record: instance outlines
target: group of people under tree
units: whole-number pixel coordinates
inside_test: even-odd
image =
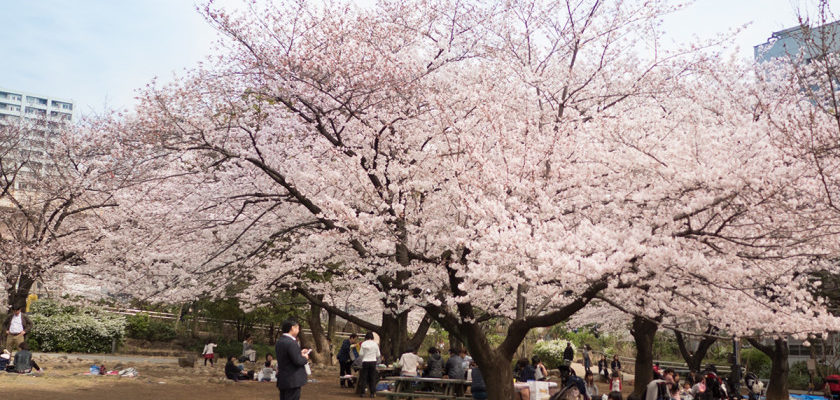
[[[5,336],[5,347],[0,355],[0,371],[20,373],[29,373],[42,370],[32,357],[32,354],[26,341],[27,335],[33,329],[33,324],[31,320],[23,311],[23,305],[16,305],[10,308],[11,312],[3,322],[3,333]]]

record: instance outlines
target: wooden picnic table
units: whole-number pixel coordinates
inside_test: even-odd
[[[388,380],[395,375],[398,374],[398,369],[393,367],[385,366],[377,366],[377,371],[378,377],[377,381]],[[342,380],[348,381],[352,384],[355,384],[355,394],[362,394],[361,389],[361,385],[359,379],[361,370],[357,370],[354,374],[352,378],[342,377]]]
[[[395,387],[393,391],[378,392],[384,395],[389,399],[406,398],[406,399],[415,398],[461,399],[469,399],[464,394],[466,387],[470,385],[471,381],[460,379],[426,378],[422,377],[396,376],[391,378],[395,383]]]

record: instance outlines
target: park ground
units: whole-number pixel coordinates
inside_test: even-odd
[[[38,355],[35,360],[45,369],[44,375],[38,377],[13,374],[0,374],[0,392],[3,399],[50,400],[93,399],[150,400],[198,399],[207,400],[240,400],[273,399],[279,396],[273,383],[247,382],[234,383],[223,378],[223,366],[184,368],[178,366],[175,359],[160,357],[49,355]],[[303,386],[302,399],[342,400],[358,398],[349,390],[340,388],[337,382],[337,367],[315,367],[312,376],[315,381]],[[133,378],[124,378],[116,376],[90,376],[84,374],[94,362],[103,363],[110,369],[132,367],[138,370],[140,376]],[[633,389],[625,384],[623,392],[628,393]],[[606,384],[600,384],[600,389],[606,390]]]

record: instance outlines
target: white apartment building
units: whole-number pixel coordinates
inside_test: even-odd
[[[57,137],[55,132],[57,128],[74,120],[74,105],[72,100],[62,99],[7,89],[0,87],[0,125],[16,125],[20,127],[22,133],[17,141],[11,145],[15,148],[4,162],[7,165],[23,162],[24,166],[18,174],[14,186],[14,190],[28,190],[33,184],[33,180],[40,173],[44,173],[44,167],[52,166],[44,149]]]

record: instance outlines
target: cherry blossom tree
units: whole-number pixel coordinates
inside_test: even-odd
[[[9,305],[23,305],[36,282],[46,283],[47,288],[58,292],[64,288],[63,275],[84,262],[84,257],[97,240],[98,213],[117,205],[111,194],[114,185],[120,185],[124,165],[106,162],[109,149],[93,135],[94,129],[81,129],[74,126],[56,124],[50,121],[28,121],[0,124],[0,231],[0,269]]]
[[[691,301],[673,301],[673,296],[699,297],[703,306],[715,301],[729,308],[756,287],[777,288],[795,281],[803,260],[817,262],[829,252],[836,234],[813,176],[805,176],[769,143],[753,113],[723,95],[715,73],[728,65],[697,46],[667,51],[660,47],[659,20],[675,7],[663,1],[604,2],[595,0],[504,3],[430,1],[380,2],[371,10],[335,2],[321,8],[303,2],[279,5],[252,3],[241,13],[227,13],[209,4],[201,11],[224,36],[221,55],[174,84],[147,88],[136,116],[114,126],[110,134],[125,139],[131,159],[153,160],[162,167],[148,170],[150,186],[136,185],[120,196],[137,202],[126,212],[134,217],[114,223],[110,239],[131,246],[134,234],[150,240],[145,250],[128,250],[121,256],[141,274],[156,274],[169,296],[188,296],[209,287],[205,282],[236,278],[252,282],[245,299],[279,288],[294,288],[315,305],[382,334],[384,351],[394,356],[408,344],[408,315],[419,308],[466,344],[482,370],[493,400],[512,397],[510,361],[529,329],[562,323],[597,297],[648,321],[691,309]],[[338,290],[372,291],[382,311],[380,324],[364,322],[331,303]],[[780,311],[755,298],[743,314],[744,323],[726,325],[735,335],[746,331],[746,324]],[[487,322],[507,321],[506,339],[496,347],[488,341]],[[752,275],[768,273],[777,282],[760,286]],[[795,296],[785,310],[813,303]],[[676,289],[670,272],[688,285]]]

